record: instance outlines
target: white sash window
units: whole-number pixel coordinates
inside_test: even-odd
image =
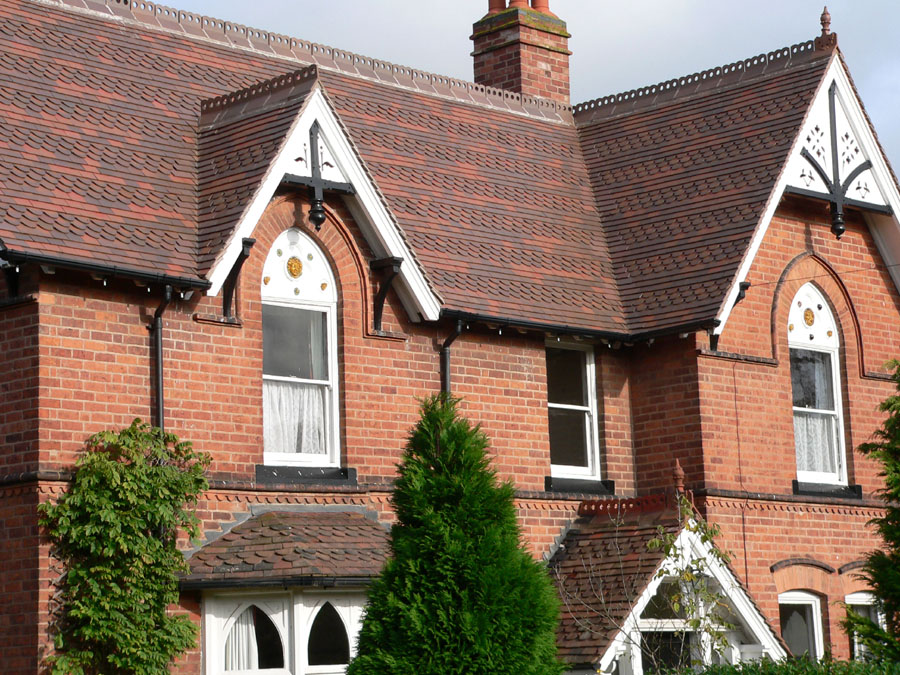
[[[823,483],[847,485],[844,447],[840,382],[839,335],[832,313],[824,297],[813,284],[808,283],[801,288],[793,299],[789,315],[788,328],[797,477],[800,482]]]
[[[265,464],[281,465],[337,466],[339,462],[338,433],[338,392],[336,334],[336,312],[337,296],[333,274],[324,255],[312,239],[295,227],[281,234],[274,243],[265,262],[261,287],[263,342],[263,407]]]

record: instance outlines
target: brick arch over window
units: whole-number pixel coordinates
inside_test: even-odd
[[[793,563],[789,561],[782,561],[781,567],[777,564],[772,566],[772,573],[777,592],[779,594],[795,590],[802,590],[811,592],[826,598],[835,597],[841,593],[842,587],[839,577],[834,570],[830,571],[823,565],[813,564],[801,560]]]
[[[245,265],[241,283],[244,297],[259,301],[258,280],[262,272],[265,256],[278,236],[290,227],[297,227],[314,241],[326,257],[334,274],[339,306],[338,330],[340,335],[346,328],[346,324],[359,324],[363,335],[372,335],[372,307],[374,282],[368,268],[368,261],[372,256],[356,227],[344,221],[351,216],[342,214],[326,204],[326,221],[318,232],[309,224],[308,217],[309,204],[305,197],[294,195],[283,195],[274,198],[261,218],[254,232],[257,242],[254,248],[254,253]],[[340,321],[350,312],[356,320],[350,322]]]
[[[773,358],[780,361],[788,358],[788,341],[785,327],[788,325],[791,303],[800,289],[807,283],[812,283],[827,301],[838,330],[842,361],[848,372],[857,372],[862,377],[865,371],[862,352],[861,332],[857,312],[845,285],[833,267],[824,259],[814,254],[804,253],[791,261],[785,268],[778,282],[771,313],[771,341],[773,348]]]

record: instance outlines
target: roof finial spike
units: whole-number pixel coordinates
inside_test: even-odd
[[[673,473],[673,480],[676,493],[681,494],[685,493],[685,473],[678,460],[676,457]]]
[[[827,6],[825,6],[821,15],[820,19],[822,30],[821,37],[826,38],[831,32],[830,28],[831,22],[831,16],[828,10]]]

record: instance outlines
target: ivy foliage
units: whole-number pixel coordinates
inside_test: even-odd
[[[556,675],[565,668],[556,658],[555,632],[558,619],[558,600],[545,566],[535,561],[522,545],[514,504],[514,489],[510,483],[499,483],[486,452],[489,440],[482,431],[457,414],[458,401],[443,395],[424,401],[420,420],[409,436],[392,499],[398,520],[391,533],[391,558],[371,588],[358,646],[358,655],[349,665],[348,675]]]
[[[877,460],[883,467],[879,475],[885,480],[885,487],[878,492],[885,505],[884,515],[871,521],[883,540],[884,548],[869,553],[861,575],[868,583],[876,597],[878,609],[884,618],[884,628],[867,618],[849,610],[843,627],[864,646],[873,661],[900,664],[900,361],[894,361],[889,364],[894,371],[892,378],[897,385],[898,393],[891,396],[881,403],[880,409],[888,414],[881,428],[875,431],[874,440],[859,447],[860,452]]]
[[[208,455],[194,451],[189,442],[180,442],[176,436],[136,420],[120,432],[104,431],[91,437],[78,463],[70,489],[56,504],[49,502],[39,505],[40,522],[53,544],[53,554],[65,565],[54,626],[55,653],[46,659],[53,675],[139,675],[166,672],[171,661],[196,643],[196,627],[186,616],[169,615],[167,606],[178,601],[178,573],[186,569],[186,561],[175,545],[179,530],[194,538],[199,534],[199,522],[192,510],[200,494],[208,487],[204,472],[209,463]]]

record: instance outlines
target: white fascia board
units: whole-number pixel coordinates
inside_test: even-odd
[[[676,541],[676,549],[682,555],[688,555],[692,557],[701,557],[705,562],[707,571],[718,584],[735,613],[762,647],[765,655],[776,661],[787,658],[787,654],[777,639],[768,623],[729,569],[719,558],[712,554],[712,544],[703,541],[700,535],[686,527],[682,531]]]
[[[828,109],[828,91],[832,83],[836,84],[838,114],[843,115],[854,133],[864,156],[872,162],[872,168],[863,175],[870,174],[875,182],[875,189],[871,200],[873,204],[884,203],[892,208],[893,215],[866,212],[865,217],[879,252],[887,265],[896,286],[900,290],[900,210],[900,192],[852,85],[848,74],[840,58],[835,54],[808,110],[785,165],[770,198],[754,237],[717,317],[720,323],[715,330],[715,334],[722,334],[739,292],[739,286],[747,277],[779,203],[791,177],[788,168],[798,157],[804,142],[803,134],[813,110]]]
[[[250,237],[286,174],[309,175],[307,162],[297,162],[297,157],[305,157],[309,139],[309,128],[318,121],[323,149],[333,164],[332,171],[338,171],[341,176],[327,175],[323,177],[351,183],[357,195],[346,199],[346,203],[376,255],[400,257],[404,260],[398,278],[399,284],[395,287],[412,321],[423,319],[433,321],[440,317],[441,302],[426,281],[425,275],[376,189],[320,87],[315,85],[287,134],[283,144],[209,275],[211,286],[207,294],[214,297],[219,293],[241,249],[241,239]]]

